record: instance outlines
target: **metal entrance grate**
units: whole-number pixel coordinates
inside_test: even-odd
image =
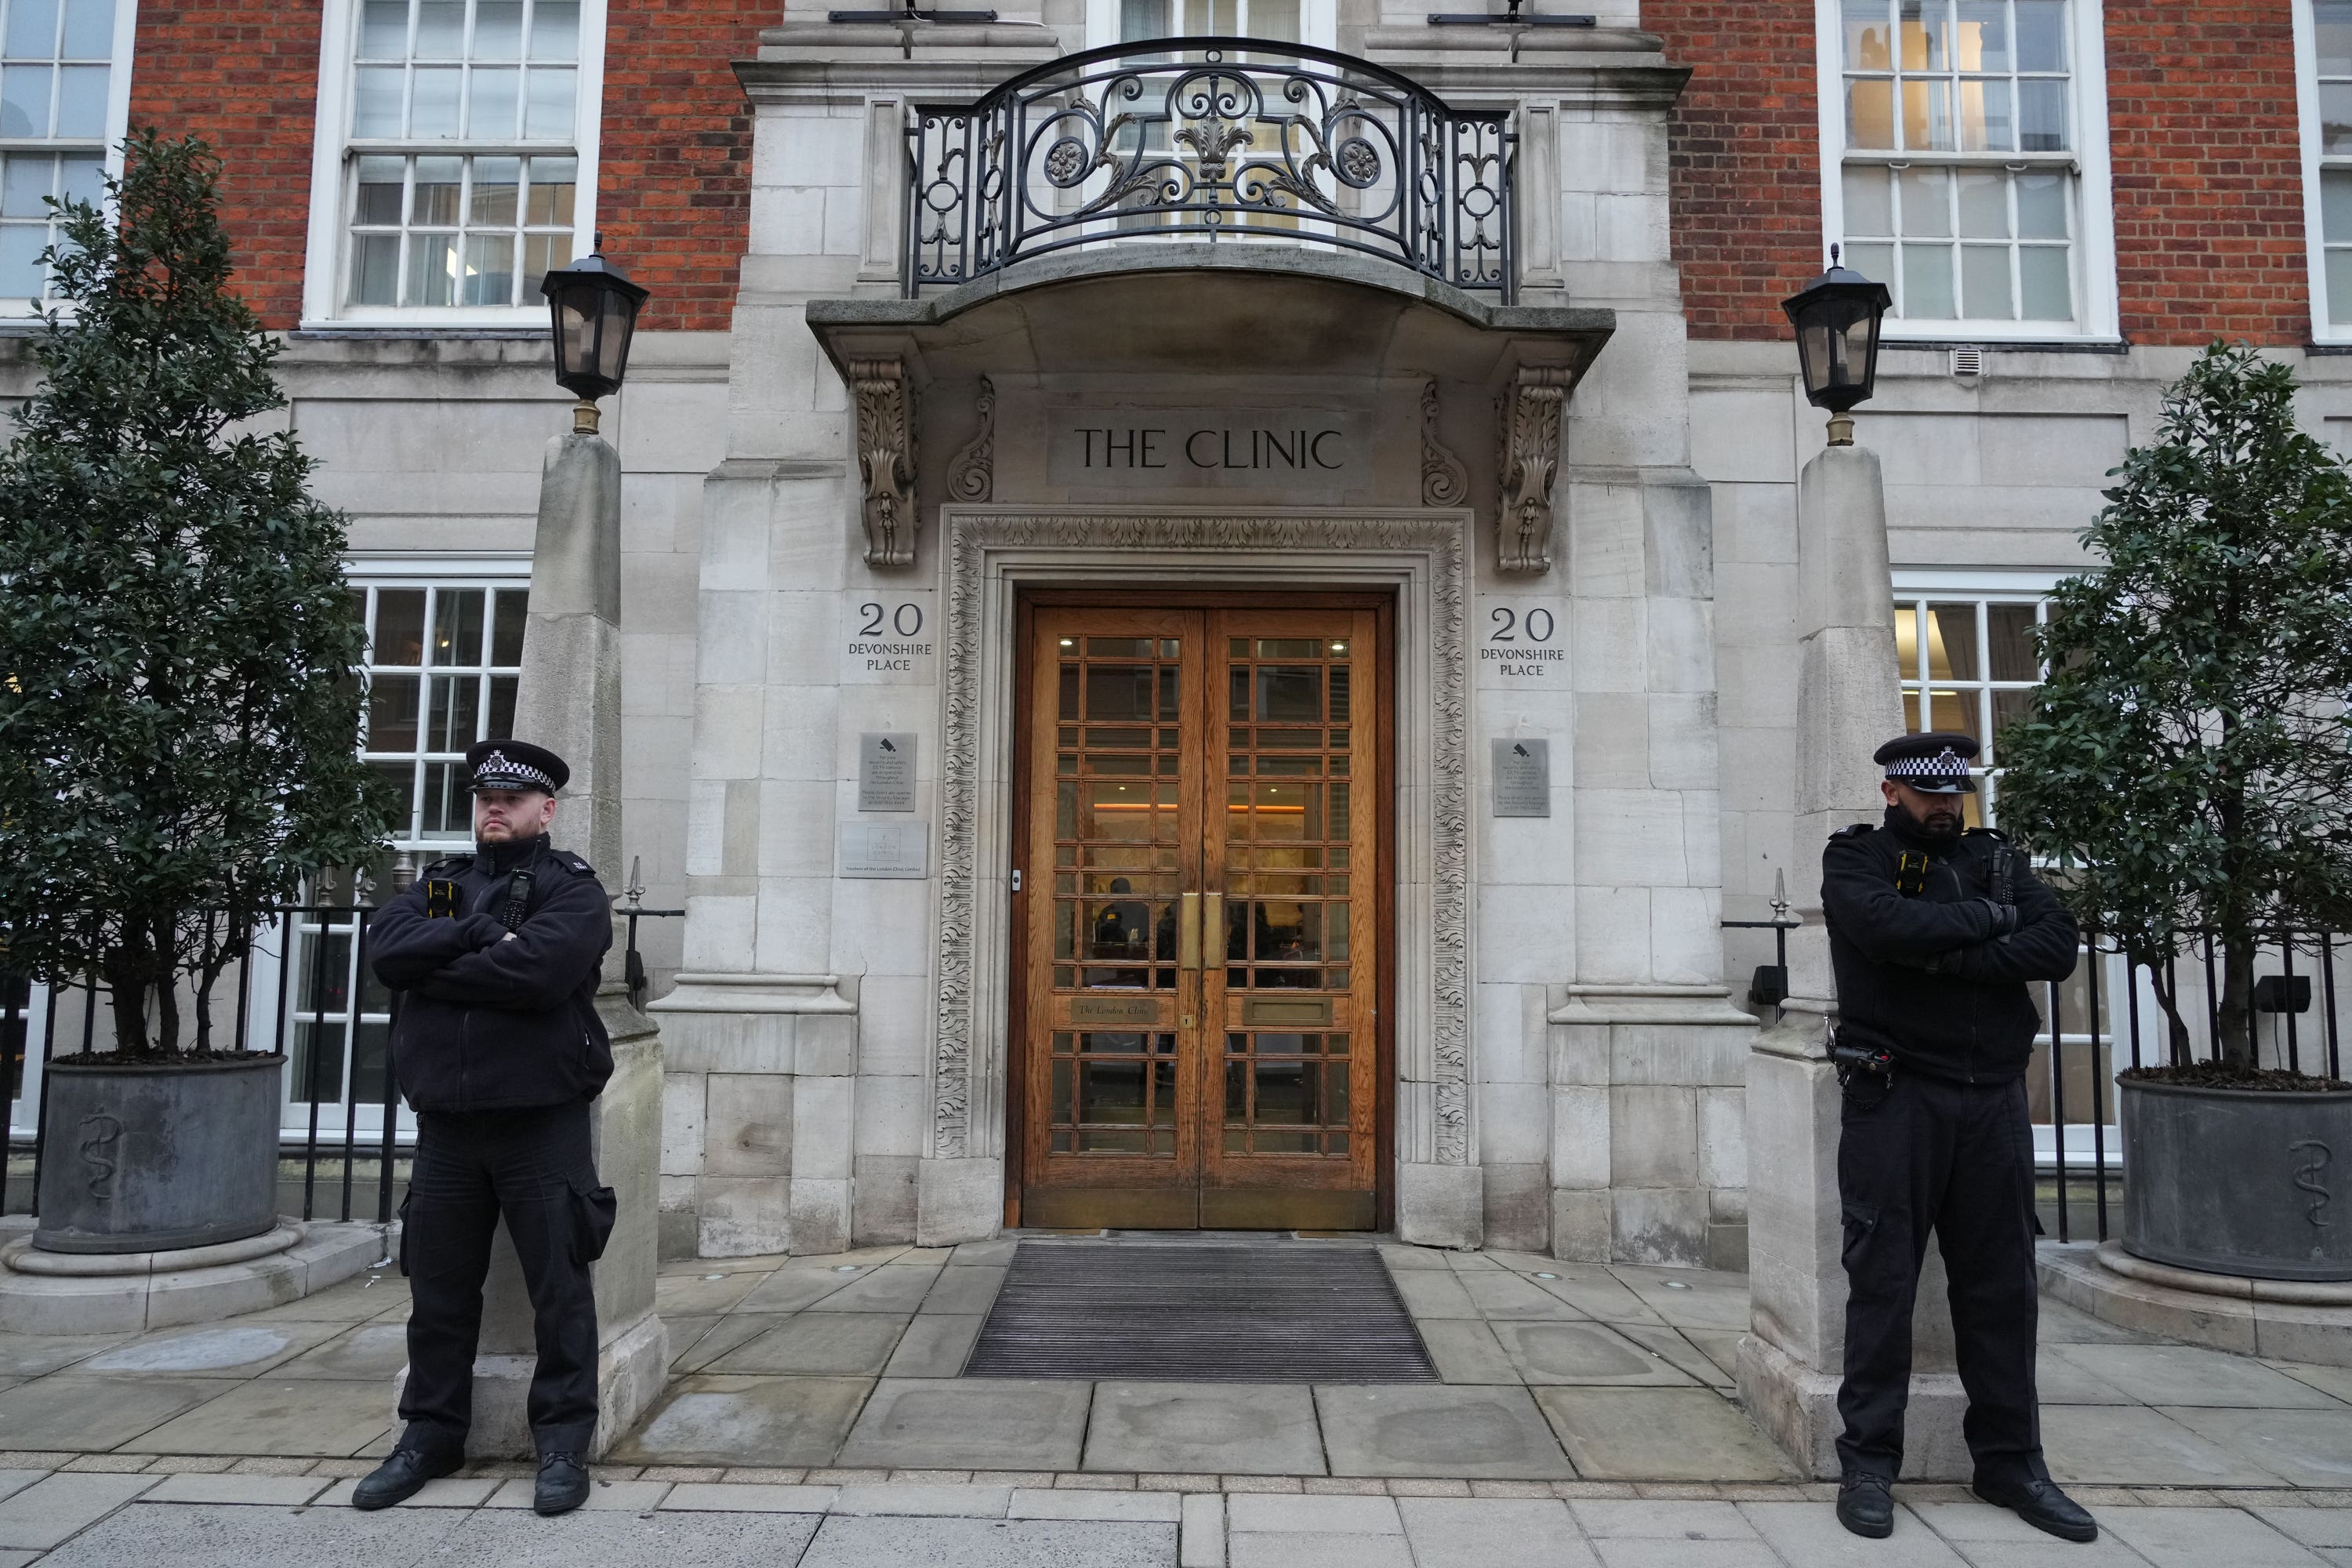
[[[1385,1268],[1372,1247],[1332,1245],[1024,1241],[1020,1245],[965,1370],[965,1376],[1257,1383],[1428,1383],[1438,1376]]]

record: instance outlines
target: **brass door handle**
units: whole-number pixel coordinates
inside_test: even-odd
[[[1223,904],[1224,897],[1222,891],[1212,891],[1205,894],[1204,933],[1209,956],[1208,963],[1213,966],[1221,962],[1226,942]]]
[[[1178,967],[1183,970],[1199,970],[1202,960],[1201,894],[1195,892],[1181,892],[1180,896],[1178,931]]]

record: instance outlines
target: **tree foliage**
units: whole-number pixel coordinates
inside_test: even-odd
[[[2157,443],[2130,451],[2098,520],[2080,536],[2105,569],[2065,579],[2054,592],[2039,641],[2050,672],[2030,714],[2000,735],[2002,823],[2063,868],[2078,914],[2151,968],[2179,1060],[2189,1038],[2165,962],[2215,936],[2221,965],[2218,1052],[2241,1068],[2254,1065],[2251,1002],[2255,952],[2267,933],[2352,928],[2352,480],[2336,457],[2295,425],[2292,371],[2244,346],[2215,343],[2167,394]]]
[[[0,915],[10,969],[58,983],[95,975],[110,993],[121,1049],[180,1050],[182,985],[194,986],[196,1046],[206,1045],[210,987],[247,946],[254,912],[295,897],[311,873],[362,860],[383,838],[388,800],[355,753],[363,633],[342,575],[343,519],[307,493],[311,465],[291,436],[256,423],[286,403],[269,371],[279,346],[231,289],[230,247],[215,214],[218,161],[199,139],[164,140],[150,130],[125,142],[126,171],[103,206],[74,202],[58,209],[63,241],[45,256],[72,311],[51,314],[29,352],[46,375],[0,460]]]

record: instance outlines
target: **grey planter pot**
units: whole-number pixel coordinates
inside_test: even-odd
[[[32,1244],[42,1250],[75,1253],[133,1253],[212,1245],[262,1234],[275,1226],[278,1110],[284,1056],[258,1054],[232,1061],[133,1067],[48,1063],[44,1155],[39,1184],[40,1215]]]
[[[2121,1129],[2126,1166],[2122,1245],[2129,1253],[2158,1263],[2219,1274],[2287,1280],[2332,1281],[2352,1279],[2352,1090],[2275,1092],[2189,1087],[2126,1080],[2121,1083]]]

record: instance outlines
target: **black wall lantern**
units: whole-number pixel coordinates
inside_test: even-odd
[[[541,286],[551,310],[557,382],[582,400],[575,410],[575,433],[594,433],[599,422],[595,400],[619,390],[625,377],[636,315],[649,294],[599,254],[593,253],[572,266],[546,273]]]
[[[1838,264],[1838,248],[1832,246],[1830,268],[1799,294],[1784,301],[1783,308],[1795,329],[1807,398],[1814,405],[1830,409],[1829,444],[1853,445],[1853,424],[1848,411],[1873,395],[1882,318],[1892,303],[1887,288]]]

